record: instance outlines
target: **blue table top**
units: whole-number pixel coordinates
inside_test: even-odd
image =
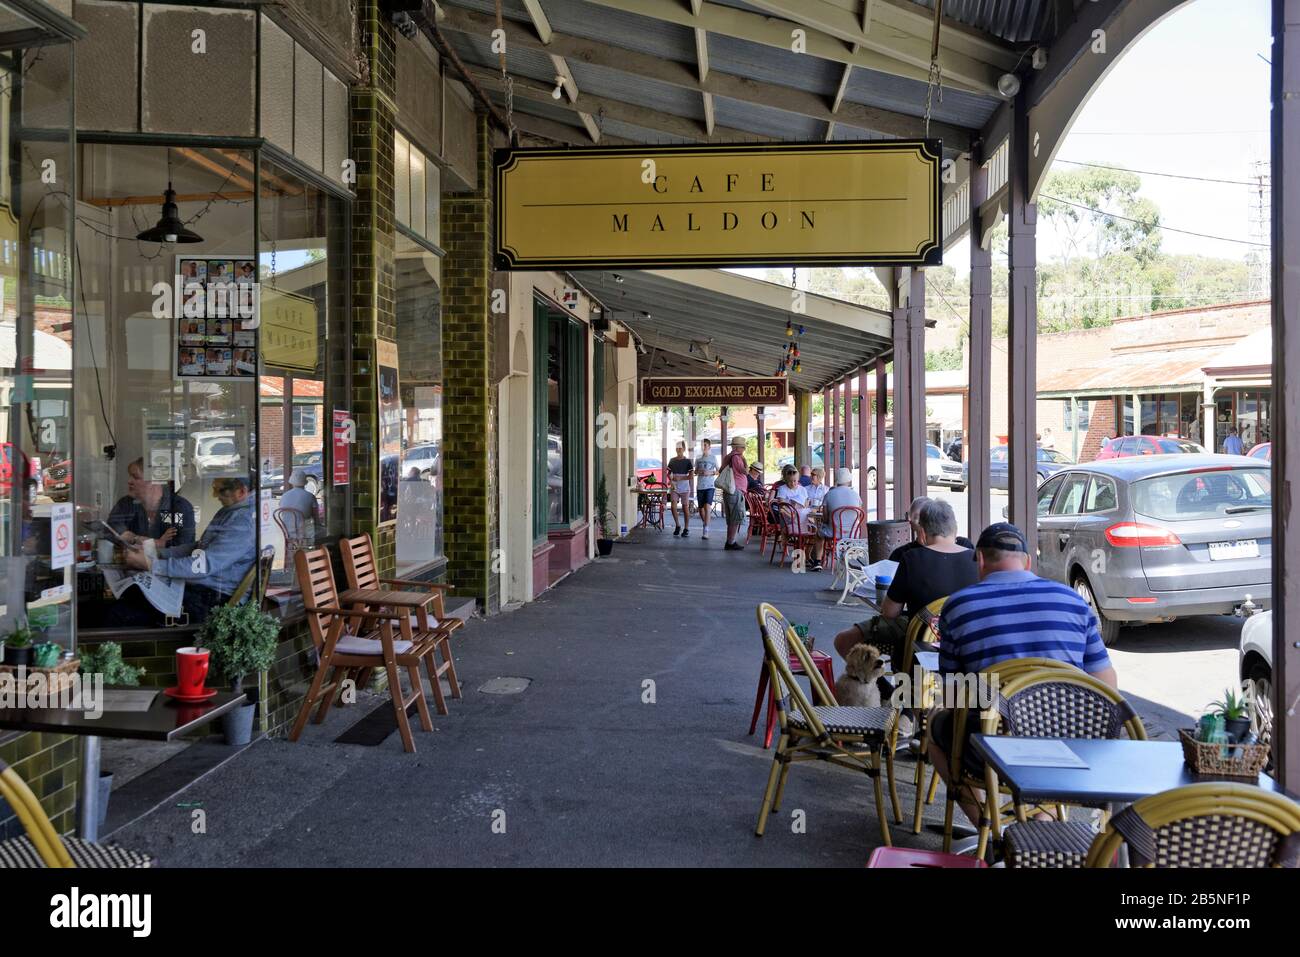
[[[976,751],[998,774],[1017,800],[1028,803],[1051,802],[1086,804],[1131,803],[1141,798],[1175,788],[1213,780],[1250,784],[1248,779],[1193,774],[1184,762],[1181,743],[1165,741],[1139,741],[1124,739],[1044,739],[1062,741],[1089,767],[1081,769],[1005,765],[984,743],[985,735],[974,735],[971,740]],[[1257,782],[1260,787],[1273,791],[1282,791],[1273,779],[1261,774]]]

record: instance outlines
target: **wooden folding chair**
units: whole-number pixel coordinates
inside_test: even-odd
[[[779,810],[788,772],[792,763],[816,760],[864,773],[872,779],[881,836],[886,847],[891,844],[880,774],[886,732],[893,717],[893,708],[840,707],[807,651],[776,607],[764,602],[757,609],[760,632],[773,687],[778,689],[779,738],[756,826],[756,835],[762,837],[769,813]],[[820,705],[810,703],[792,674],[789,661],[792,652],[802,664]]]
[[[433,731],[420,677],[419,663],[432,653],[437,640],[432,633],[413,635],[407,613],[339,608],[333,572],[326,548],[297,551],[295,557],[296,571],[306,611],[309,630],[320,657],[318,669],[288,739],[295,742],[303,730],[312,707],[320,703],[313,723],[322,723],[345,680],[350,678],[362,685],[361,676],[380,666],[385,669],[398,727],[406,752],[416,752],[406,709],[415,702],[423,731]],[[398,668],[406,668],[412,693],[403,697]],[[349,621],[364,624],[365,634],[353,634],[344,630]]]
[[[0,841],[0,868],[152,868],[153,860],[149,855],[128,850],[113,844],[101,844],[70,837],[59,837],[39,801],[26,783],[4,762],[0,760],[0,799],[12,809],[25,832],[22,836]]]
[[[420,612],[409,616],[409,626],[419,634],[426,634],[435,640],[435,649],[442,655],[442,664],[437,664],[433,653],[424,660],[439,714],[447,714],[448,710],[439,679],[446,674],[452,697],[458,699],[462,697],[450,644],[450,635],[463,626],[464,622],[458,618],[445,617],[443,592],[452,586],[415,580],[381,578],[378,573],[371,540],[368,534],[341,540],[340,548],[348,589],[371,589],[382,590],[385,586],[432,592],[431,604],[434,620],[429,622]]]

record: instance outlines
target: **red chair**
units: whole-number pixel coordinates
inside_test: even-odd
[[[749,522],[747,527],[746,544],[748,544],[752,535],[756,530],[760,535],[760,552],[765,549],[767,540],[769,536],[776,534],[776,530],[770,518],[768,501],[762,493],[753,491],[744,493],[749,515]]]
[[[860,507],[845,506],[834,509],[830,517],[830,527],[833,533],[829,539],[824,539],[827,558],[826,567],[833,572],[836,558],[836,546],[841,539],[860,538],[866,521],[866,512]]]
[[[785,559],[791,548],[802,549],[806,554],[817,537],[814,533],[804,531],[798,508],[790,502],[778,500],[771,504],[777,516],[779,528],[773,540],[773,548],[769,563],[776,557],[777,546],[781,545],[781,559],[778,567],[783,567]]]
[[[770,748],[776,727],[776,701],[775,688],[771,687],[769,672],[765,662],[761,666],[758,688],[749,731],[750,736],[754,733],[765,692],[768,698],[764,743],[764,749]],[[828,686],[833,689],[835,683],[832,660],[830,656],[814,650],[810,652],[811,659]],[[792,673],[796,675],[806,675],[798,656],[792,653],[789,657],[789,662]]]
[[[870,868],[984,868],[988,866],[983,859],[969,855],[960,855],[920,849],[880,846],[873,851],[865,867]]]

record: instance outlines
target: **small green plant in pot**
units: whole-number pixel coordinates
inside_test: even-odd
[[[613,533],[615,517],[609,507],[609,497],[605,477],[602,473],[598,481],[594,499],[595,510],[599,531],[597,542],[598,552],[603,558],[611,554],[614,543]]]
[[[1227,688],[1223,699],[1210,704],[1210,713],[1223,715],[1225,728],[1233,741],[1241,741],[1250,730],[1250,712],[1249,705],[1244,696],[1230,688]]]
[[[4,664],[31,667],[33,654],[33,633],[26,621],[15,623],[12,629],[3,642],[5,650]]]
[[[242,692],[245,679],[260,672],[268,670],[274,662],[279,633],[279,622],[249,603],[234,607],[223,606],[214,609],[200,631],[200,644],[209,649],[212,667],[229,681],[236,694]],[[257,704],[255,700],[222,716],[228,745],[242,745],[249,743]]]
[[[87,675],[101,674],[105,685],[137,686],[145,673],[145,668],[128,664],[124,661],[120,645],[116,642],[107,641],[94,645],[90,645],[78,649],[81,673]]]

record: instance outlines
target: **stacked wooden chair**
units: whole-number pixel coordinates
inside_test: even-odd
[[[403,610],[380,610],[340,607],[329,552],[324,548],[297,551],[295,557],[296,571],[304,602],[310,632],[320,658],[318,668],[288,739],[297,742],[313,707],[317,707],[315,723],[322,723],[347,678],[360,686],[375,667],[385,669],[396,720],[405,751],[412,754],[416,750],[407,715],[408,706],[416,704],[422,728],[431,732],[433,728],[420,677],[420,665],[431,657],[440,638],[435,632],[413,632],[408,613]],[[399,668],[407,671],[411,691],[403,695]],[[439,687],[431,664],[428,665],[435,690]]]

